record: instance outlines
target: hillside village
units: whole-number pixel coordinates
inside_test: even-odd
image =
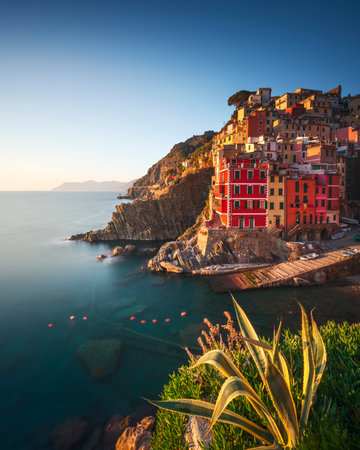
[[[340,216],[347,216],[346,205],[353,200],[360,200],[360,182],[358,178],[360,173],[360,95],[341,97],[341,86],[326,92],[303,88],[278,96],[271,96],[271,88],[261,88],[237,106],[230,120],[212,140],[210,161],[208,151],[196,160],[196,169],[212,165],[215,169],[210,195],[210,213],[205,225],[210,228],[252,230],[262,230],[279,236],[303,240],[313,240],[326,239],[340,228]],[[188,159],[182,163],[187,170],[194,165],[194,160]],[[171,182],[175,175],[166,178]]]

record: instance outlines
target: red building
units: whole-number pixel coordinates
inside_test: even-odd
[[[286,179],[285,184],[285,227],[288,229],[297,224],[310,224],[315,223],[315,175],[308,175],[292,174],[290,178]]]
[[[251,113],[248,117],[244,119],[243,124],[243,141],[247,140],[247,138],[252,137],[258,137],[264,135],[271,135],[273,130],[272,125],[272,120],[266,116],[266,110],[258,110],[260,111],[255,111]]]
[[[289,114],[293,117],[298,117],[302,116],[305,112],[305,109],[303,105],[297,103],[285,109],[285,113],[288,114]]]
[[[219,168],[215,185],[215,211],[219,215],[222,226],[229,228],[250,229],[263,229],[267,227],[267,209],[268,187],[268,163],[260,159],[250,158],[245,156],[232,159],[224,158],[220,159],[219,164]]]
[[[316,212],[316,223],[335,223],[339,224],[339,206],[340,184],[340,175],[336,174],[325,174],[321,175],[316,175],[316,182],[315,204]]]

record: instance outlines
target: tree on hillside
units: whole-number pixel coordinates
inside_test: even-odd
[[[229,106],[234,105],[238,108],[244,104],[248,99],[249,97],[253,92],[245,90],[241,90],[232,95],[228,100],[228,104]]]

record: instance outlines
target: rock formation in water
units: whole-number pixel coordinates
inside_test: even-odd
[[[149,261],[148,266],[151,271],[166,271],[170,263],[177,268],[179,272],[202,273],[202,269],[211,266],[244,264],[242,265],[253,264],[275,263],[284,260],[292,260],[297,259],[299,255],[308,252],[306,246],[295,243],[288,243],[283,240],[259,231],[247,232],[240,233],[239,230],[218,230],[201,227],[195,236],[189,235],[191,239],[181,239],[164,244],[160,249],[157,255]]]
[[[160,191],[151,192],[144,198],[135,200],[131,203],[124,203],[116,206],[116,210],[113,214],[112,219],[104,230],[99,230],[71,236],[71,240],[79,239],[91,242],[98,241],[131,240],[164,240],[175,239],[192,226],[204,207],[207,200],[213,172],[213,168],[199,169],[196,173],[191,173],[180,179],[178,183],[169,185]]]

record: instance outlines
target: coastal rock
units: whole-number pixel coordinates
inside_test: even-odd
[[[93,340],[81,344],[77,350],[77,355],[87,368],[90,374],[95,378],[103,378],[109,376],[115,369],[121,353],[122,343],[121,341],[114,339],[107,339],[105,340]]]
[[[98,260],[102,260],[106,258],[107,258],[107,256],[103,254],[101,254],[97,256],[97,257]]]
[[[119,256],[124,254],[125,252],[125,251],[124,247],[120,246],[116,246],[113,251],[112,254],[112,256]]]
[[[161,261],[160,264],[160,266],[166,270],[167,272],[176,273],[183,273],[184,270],[180,267],[173,263],[166,261]]]
[[[71,236],[70,240],[83,240],[91,242],[100,241],[129,240],[164,240],[175,239],[193,225],[196,219],[203,209],[207,200],[213,168],[206,168],[180,179],[179,183],[168,186],[156,197],[149,198],[145,200],[136,199],[131,203],[123,203],[117,206],[111,220],[105,229]]]
[[[145,418],[134,427],[128,427],[122,434],[118,440],[116,444],[116,450],[149,450],[151,446],[150,440],[152,436],[151,431],[153,430],[154,426],[156,420],[155,417],[150,416]]]
[[[56,427],[51,434],[51,440],[53,444],[55,450],[69,450],[73,449],[83,442],[90,430],[90,424],[85,420],[79,417],[71,417]]]
[[[152,271],[161,271],[170,262],[176,261],[181,269],[185,272],[208,275],[213,274],[211,267],[233,266],[235,271],[241,270],[240,264],[249,265],[268,264],[295,259],[303,249],[296,245],[289,245],[283,240],[265,233],[256,231],[248,232],[240,232],[239,230],[209,229],[203,227],[189,240],[180,240],[168,242],[161,247],[158,252],[148,263],[148,268]]]
[[[213,432],[211,430],[208,434],[209,424],[209,420],[204,418],[193,416],[189,416],[188,422],[185,430],[184,437],[185,440],[188,444],[189,448],[196,450],[200,450],[204,448],[208,448],[212,441],[213,436]]]
[[[127,245],[126,245],[124,250],[125,250],[126,253],[134,253],[136,252],[136,248],[135,245],[129,244]]]
[[[114,450],[117,442],[119,438],[126,429],[131,425],[130,416],[125,417],[117,414],[110,418],[105,427],[104,450]]]

